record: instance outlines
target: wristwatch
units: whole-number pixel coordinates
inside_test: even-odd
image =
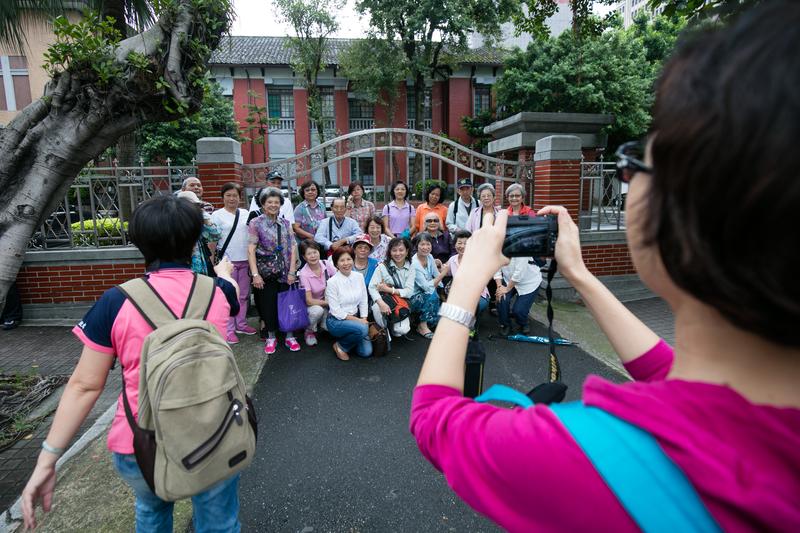
[[[475,326],[476,318],[474,314],[460,307],[447,303],[445,303],[440,306],[439,312],[439,316],[449,319],[464,326],[470,330]]]

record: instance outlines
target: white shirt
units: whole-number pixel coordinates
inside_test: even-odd
[[[294,210],[290,198],[284,196],[283,202],[279,211],[279,216],[288,221],[290,225],[295,223]],[[260,214],[262,213],[262,209],[257,203],[256,199],[259,195],[261,191],[260,189],[253,197],[249,208],[249,212],[256,212]]]
[[[353,270],[348,277],[338,272],[328,280],[325,292],[325,298],[329,306],[329,314],[337,319],[344,320],[349,315],[367,317],[368,310],[366,286],[363,275]]]
[[[248,211],[240,208],[238,225],[226,249],[225,255],[232,261],[247,261],[248,231],[247,221],[248,215]],[[230,213],[224,209],[217,209],[211,216],[211,221],[221,230],[221,237],[218,243],[218,251],[227,239],[233,225],[235,214]]]
[[[461,229],[466,229],[467,224],[471,212],[477,208],[477,202],[474,198],[470,197],[470,201],[466,203],[459,197],[448,206],[446,221],[446,225],[451,234]],[[458,212],[455,214],[455,206],[458,205]]]
[[[539,267],[534,263],[532,257],[515,257],[511,259],[509,264],[504,266],[495,274],[494,278],[498,279],[502,278],[506,283],[513,281],[518,294],[523,295],[531,293],[538,289],[542,281],[542,276]]]

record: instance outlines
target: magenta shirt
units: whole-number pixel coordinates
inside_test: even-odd
[[[663,341],[625,367],[637,381],[617,385],[596,376],[589,376],[584,384],[583,399],[586,405],[597,406],[653,434],[668,456],[685,472],[710,512],[725,531],[800,531],[800,410],[752,404],[729,387],[690,381],[665,379],[673,360],[672,349]],[[450,486],[468,504],[509,531],[638,531],[637,527],[552,411],[544,405],[526,409],[508,409],[475,402],[462,396],[456,389],[435,384],[416,387],[412,403],[410,427],[424,456],[444,474]]]

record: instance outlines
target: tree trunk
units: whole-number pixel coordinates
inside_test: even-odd
[[[72,182],[83,167],[124,134],[129,133],[144,122],[175,120],[183,114],[195,112],[202,103],[203,87],[195,83],[198,68],[204,69],[211,51],[218,43],[221,35],[227,28],[225,21],[216,28],[206,27],[190,0],[179,0],[151,29],[120,43],[115,53],[115,62],[124,67],[122,75],[101,92],[92,80],[85,81],[68,70],[55,76],[46,86],[43,98],[30,104],[5,128],[0,131],[0,309],[4,305],[6,294],[23,261],[28,243],[36,229],[60,202]],[[156,73],[152,79],[128,65],[127,58],[132,51],[151,58]],[[204,17],[227,17],[220,4],[203,3]],[[165,110],[165,98],[185,106],[183,113]],[[191,47],[193,38],[209,47],[209,53],[201,54]],[[166,83],[166,87],[154,84],[160,78]]]

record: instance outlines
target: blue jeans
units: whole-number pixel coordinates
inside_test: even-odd
[[[482,296],[479,300],[477,310],[476,317],[480,317],[480,316],[487,308],[489,304],[489,302],[488,298]]]
[[[336,338],[339,345],[344,351],[349,353],[355,348],[356,354],[364,358],[372,356],[372,346],[369,336],[368,325],[354,320],[341,320],[329,315],[326,322],[329,334]]]
[[[135,511],[136,533],[156,533],[173,531],[173,511],[174,503],[162,500],[150,489],[143,477],[133,454],[125,454],[113,453],[114,465],[121,477],[133,490],[136,496]],[[216,532],[240,533],[238,484],[240,475],[237,474],[192,497],[194,531],[198,533]]]
[[[538,289],[530,293],[520,296],[514,288],[506,294],[504,298],[497,300],[497,307],[500,325],[511,327],[511,315],[520,327],[525,326],[528,322],[529,313],[538,293]],[[512,304],[512,299],[516,298]]]

